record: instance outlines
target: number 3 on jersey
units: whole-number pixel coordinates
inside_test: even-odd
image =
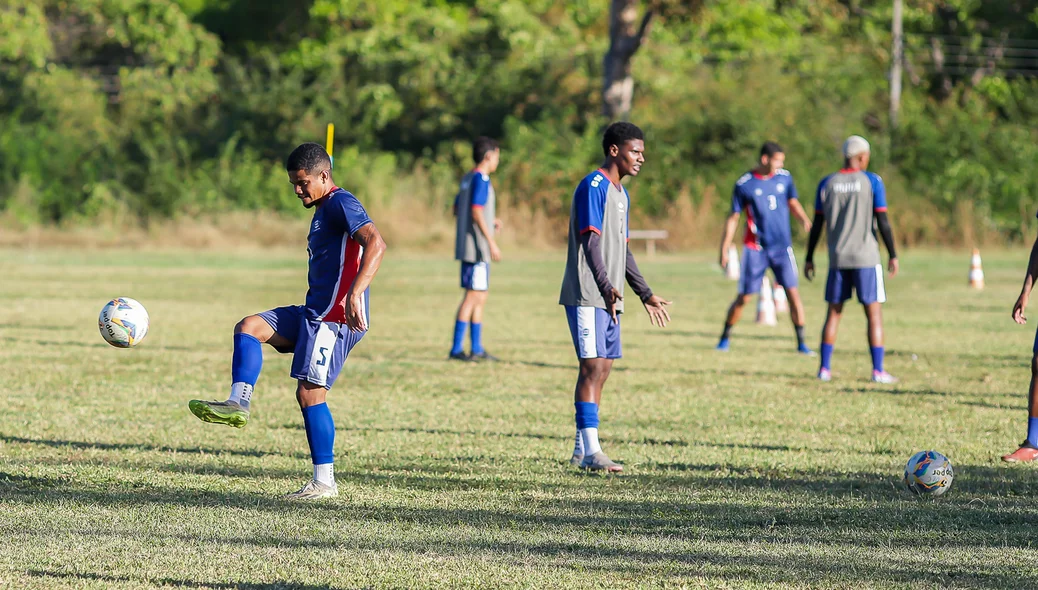
[[[769,209],[773,211],[777,209],[777,200],[775,196],[776,195],[769,195],[768,198],[768,205]]]

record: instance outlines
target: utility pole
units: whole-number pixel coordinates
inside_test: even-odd
[[[903,43],[903,0],[893,0],[892,36],[892,59],[890,75],[890,101],[889,122],[892,133],[897,127],[902,85]]]

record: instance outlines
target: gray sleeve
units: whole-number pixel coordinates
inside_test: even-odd
[[[601,251],[600,234],[590,231],[581,235],[581,246],[585,255],[585,258],[600,292],[605,300],[610,302],[613,287],[608,278],[606,267]]]
[[[653,294],[639,269],[632,252],[628,247],[626,261],[626,280],[643,303],[647,301]]]

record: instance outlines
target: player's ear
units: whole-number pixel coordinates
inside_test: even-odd
[[[618,146],[614,144],[609,147],[609,155],[614,158],[618,156],[620,151],[619,146]]]

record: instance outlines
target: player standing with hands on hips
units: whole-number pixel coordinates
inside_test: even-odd
[[[308,237],[308,291],[303,305],[281,307],[246,317],[234,327],[231,394],[227,402],[191,400],[188,407],[200,420],[242,428],[249,420],[251,399],[263,362],[262,343],[268,344],[281,353],[294,353],[290,376],[298,381],[296,396],[302,414],[313,465],[313,478],[298,491],[287,495],[289,499],[310,500],[338,496],[333,467],[335,426],[326,399],[350,352],[362,339],[369,327],[368,288],[379,268],[386,246],[379,232],[356,197],[335,185],[331,175],[331,160],[324,148],[318,143],[304,143],[291,152],[286,164],[289,180],[305,209],[315,209]]]
[[[564,306],[579,363],[579,372],[575,389],[576,435],[571,465],[594,471],[621,472],[622,466],[610,460],[602,450],[598,439],[599,409],[603,386],[610,373],[614,359],[621,358],[620,319],[624,309],[624,280],[628,282],[643,304],[653,325],[664,327],[670,320],[666,307],[671,303],[652,293],[641,274],[628,247],[630,196],[620,182],[625,176],[637,176],[644,161],[644,138],[641,129],[630,123],[617,121],[605,130],[602,145],[606,157],[602,167],[586,176],[576,188],[572,201],[568,242],[568,254],[559,303]]]
[[[815,204],[815,220],[809,238],[804,272],[807,279],[812,281],[815,271],[813,257],[823,226],[828,230],[829,268],[825,297],[829,305],[823,330],[818,380],[831,381],[831,359],[844,304],[855,290],[859,301],[864,307],[868,325],[868,337],[873,364],[872,381],[880,383],[896,383],[897,379],[884,370],[884,340],[881,305],[886,299],[879,248],[873,228],[874,221],[889,253],[888,270],[892,278],[898,273],[898,263],[892,232],[887,215],[885,188],[881,178],[867,170],[870,160],[870,145],[864,138],[855,135],[848,138],[843,145],[844,167],[838,172],[825,177],[818,186]]]
[[[1029,389],[1028,408],[1028,425],[1026,438],[1017,450],[1002,457],[1004,462],[1030,462],[1038,459],[1038,334],[1036,334],[1031,365],[1031,377]],[[1026,275],[1021,292],[1012,310],[1012,317],[1015,322],[1022,325],[1026,323],[1025,311],[1029,301],[1029,297],[1038,276],[1038,237],[1031,249]]]

